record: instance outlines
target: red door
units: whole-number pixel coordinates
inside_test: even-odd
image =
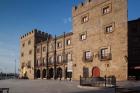
[[[92,76],[95,77],[100,77],[100,69],[97,67],[93,67],[92,72]]]

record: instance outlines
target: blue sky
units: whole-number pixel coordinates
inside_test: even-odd
[[[6,72],[14,72],[14,68],[15,62],[16,59],[17,68],[19,64],[19,39],[20,35],[24,34],[30,31],[34,28],[36,28],[49,33],[59,35],[63,33],[64,32],[68,32],[72,31],[71,22],[71,10],[73,5],[75,5],[84,0],[0,0],[0,73],[1,71]],[[140,0],[129,0],[128,5],[128,10],[129,8],[128,14],[128,18],[129,20],[136,19],[139,17],[140,17],[140,11],[139,13],[140,7]]]

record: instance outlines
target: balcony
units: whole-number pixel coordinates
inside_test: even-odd
[[[112,54],[111,53],[107,53],[104,55],[99,55],[101,61],[111,60],[112,58]]]
[[[93,60],[93,56],[92,56],[88,58],[87,59],[84,55],[82,59],[84,63],[85,62],[92,62]]]

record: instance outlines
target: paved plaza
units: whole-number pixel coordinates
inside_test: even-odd
[[[114,93],[114,89],[112,88],[83,88],[79,87],[79,82],[77,81],[67,81],[51,80],[0,80],[0,88],[10,88],[10,92],[8,93]]]

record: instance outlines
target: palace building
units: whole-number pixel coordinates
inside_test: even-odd
[[[127,0],[87,0],[79,5],[72,8],[72,23],[73,31],[69,33],[65,33],[59,36],[53,36],[48,33],[42,32],[36,29],[20,37],[20,77],[27,77],[30,79],[39,79],[37,78],[43,79],[47,78],[50,79],[52,78],[57,79],[64,79],[71,78],[74,80],[79,80],[80,76],[85,77],[94,77],[115,76],[119,80],[128,80],[128,31],[127,4]]]

